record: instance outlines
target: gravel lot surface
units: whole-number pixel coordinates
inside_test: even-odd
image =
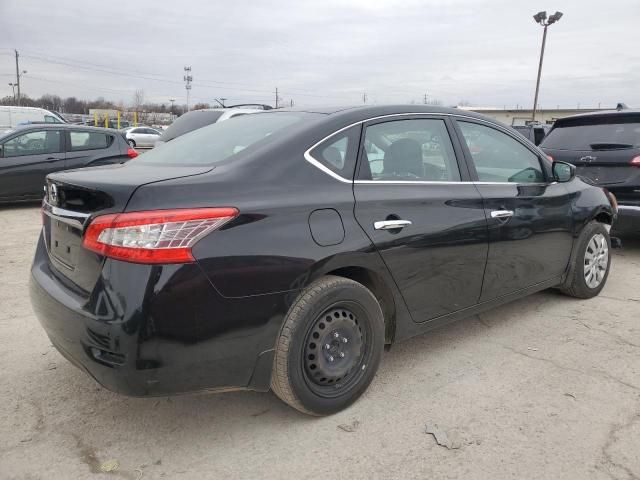
[[[383,358],[379,373],[365,396],[348,410],[328,418],[309,418],[295,412],[272,395],[246,392],[145,399],[126,398],[107,391],[62,358],[51,345],[32,312],[28,297],[29,268],[40,225],[39,209],[32,207],[0,208],[0,230],[3,234],[0,256],[0,479],[90,478],[297,478],[342,478],[587,479],[640,479],[640,241],[626,240],[624,249],[615,251],[609,283],[599,297],[584,302],[547,291],[394,346]],[[426,424],[446,446],[437,445],[434,435],[426,433]]]

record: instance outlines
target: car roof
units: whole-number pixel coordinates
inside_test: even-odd
[[[373,118],[391,115],[410,114],[418,114],[422,113],[427,114],[455,115],[475,118],[493,123],[499,125],[505,126],[490,117],[474,112],[455,108],[426,105],[409,105],[396,104],[392,105],[354,106],[317,107],[269,110],[264,113],[269,114],[284,111],[294,111],[323,114],[333,117],[347,116],[356,119],[353,121],[361,121]]]
[[[563,122],[566,120],[579,119],[586,118],[584,119],[593,118],[604,117],[627,116],[640,116],[640,110],[636,109],[627,109],[604,110],[585,113],[578,114],[569,116],[556,120],[556,122]]]
[[[30,130],[55,129],[71,130],[92,131],[106,133],[104,132],[115,133],[119,133],[117,130],[108,128],[80,125],[60,123],[31,123],[21,124],[11,128],[11,133]]]

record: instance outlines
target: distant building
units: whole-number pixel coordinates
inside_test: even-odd
[[[509,126],[516,125],[525,125],[532,117],[532,109],[510,109],[491,107],[478,107],[465,106],[457,108],[472,111],[486,115]],[[560,108],[556,109],[536,109],[536,121],[545,124],[553,124],[557,119],[581,113],[586,113],[603,110],[609,110],[610,108],[604,109],[600,108],[579,108],[571,109]]]

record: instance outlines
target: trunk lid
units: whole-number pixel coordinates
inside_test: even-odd
[[[131,162],[122,165],[88,168],[54,174],[47,177],[46,193],[43,205],[43,233],[45,244],[52,268],[62,282],[86,296],[93,288],[100,275],[103,257],[84,249],[82,245],[83,233],[93,217],[104,214],[123,212],[134,192],[141,186],[173,179],[203,174],[212,170],[212,166],[158,166],[140,165]]]

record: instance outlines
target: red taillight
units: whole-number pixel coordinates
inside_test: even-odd
[[[208,233],[219,228],[239,214],[236,208],[200,208],[194,209],[160,210],[113,214],[96,217],[90,224],[84,236],[83,245],[86,249],[111,258],[136,263],[183,263],[195,261],[191,251],[194,244]]]
[[[127,152],[127,156],[130,158],[136,158],[139,154],[136,150],[132,148],[128,148]]]
[[[630,161],[630,165],[640,167],[640,156],[636,156]]]

